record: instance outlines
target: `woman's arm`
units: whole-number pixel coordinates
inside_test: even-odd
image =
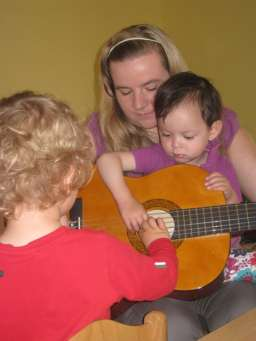
[[[243,128],[239,128],[234,137],[230,145],[227,150],[228,156],[237,174],[238,179],[241,187],[242,193],[252,201],[256,201],[256,145],[252,138]]]

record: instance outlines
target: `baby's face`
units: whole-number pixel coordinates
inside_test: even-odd
[[[165,151],[170,157],[174,158],[177,163],[183,163],[201,165],[205,160],[205,153],[208,142],[211,138],[211,130],[203,119],[201,113],[201,111],[197,103],[193,101],[184,101],[175,107],[174,109],[169,112],[165,119],[159,119],[158,122],[159,134],[161,143]]]

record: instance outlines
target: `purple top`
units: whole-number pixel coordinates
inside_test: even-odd
[[[95,112],[93,112],[90,116],[87,122],[87,126],[94,140],[95,145],[96,149],[96,158],[97,158],[105,152],[106,152],[106,148],[104,138],[100,128],[98,116],[99,116],[99,113]]]
[[[231,143],[235,135],[239,128],[239,123],[236,116],[236,113],[230,110],[231,109],[224,108],[223,113],[223,135],[222,133],[223,144],[226,149]],[[87,122],[87,126],[94,140],[96,149],[96,156],[97,158],[106,151],[105,141],[100,128],[98,118],[99,113],[92,113]]]

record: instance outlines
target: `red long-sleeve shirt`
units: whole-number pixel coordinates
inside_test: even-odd
[[[149,256],[143,255],[137,252],[130,246],[102,232],[88,229],[77,230],[61,227],[55,231],[22,247],[14,247],[10,245],[0,244],[0,331],[1,339],[8,341],[19,339],[28,341],[32,340],[49,341],[67,340],[79,330],[94,320],[109,318],[110,306],[123,298],[130,300],[154,300],[169,293],[174,289],[177,278],[177,262],[173,245],[168,239],[163,238],[153,242],[148,249]],[[167,263],[165,267],[156,266],[159,261]]]

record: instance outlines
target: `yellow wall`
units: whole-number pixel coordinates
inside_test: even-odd
[[[252,0],[218,0],[214,1],[196,0],[160,0],[131,0],[123,3],[118,0],[90,0],[47,0],[41,1],[31,0],[1,1],[0,20],[0,36],[1,40],[0,69],[1,79],[0,96],[4,96],[23,89],[31,89],[54,94],[69,102],[80,115],[87,115],[95,106],[95,58],[102,43],[114,32],[127,25],[146,22],[158,25],[167,31],[181,50],[191,69],[210,78],[219,89],[226,104],[238,112],[242,125],[246,126],[256,138],[256,126],[254,116],[254,86],[256,51],[255,43],[256,21],[256,2]]]
[[[256,139],[256,111],[254,99],[256,88],[256,4],[255,0],[217,0],[213,1],[197,0],[192,1],[186,0],[172,1],[166,0],[166,4],[169,8],[169,15],[167,11],[164,19],[165,27],[168,32],[182,52],[191,69],[206,76],[212,80],[221,93],[225,105],[233,109],[238,113],[241,124],[247,128],[253,135]],[[175,2],[175,6],[170,4]]]
[[[77,111],[81,115],[87,115],[94,106],[94,99],[95,58],[99,48],[110,35],[124,26],[141,22],[154,22],[158,25],[162,23],[161,12],[163,6],[157,6],[153,1],[151,5],[144,1],[131,0],[124,7],[119,0],[104,1],[100,0],[46,0],[42,1],[32,0],[5,1],[1,3],[0,18],[0,40],[1,44],[0,55],[0,71],[1,77],[0,96],[8,95],[18,90],[29,89],[45,92],[52,93],[68,101]]]

